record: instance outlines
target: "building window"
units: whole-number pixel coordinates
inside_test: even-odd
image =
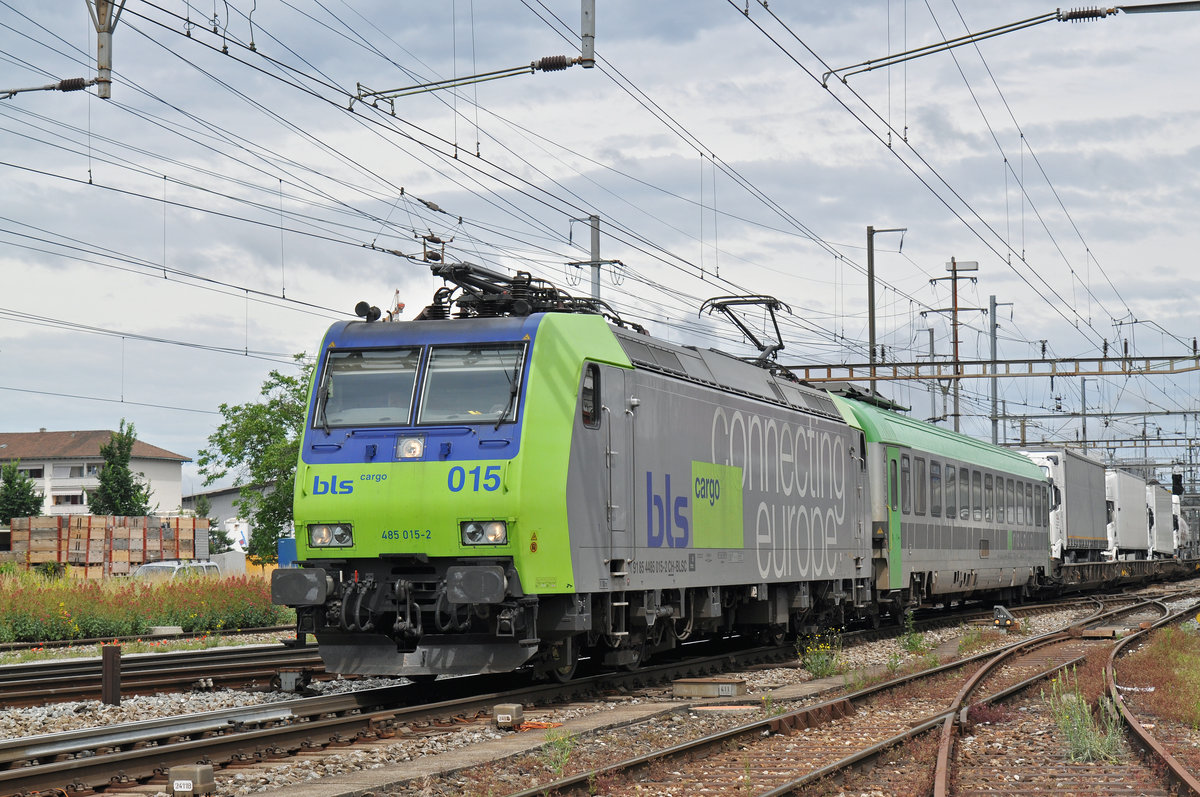
[[[90,463],[85,466],[86,477],[98,477],[103,466],[102,463]]]
[[[44,468],[41,466],[33,466],[26,468],[19,468],[18,471],[31,479],[40,479],[44,478]]]
[[[53,495],[53,506],[76,505],[83,505],[83,498],[82,494],[71,494],[67,495]]]

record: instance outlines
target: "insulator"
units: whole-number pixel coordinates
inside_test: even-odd
[[[1060,12],[1058,19],[1061,21],[1082,21],[1105,18],[1110,13],[1110,9],[1093,8],[1085,8],[1073,9],[1067,12]]]
[[[65,92],[82,90],[86,88],[88,81],[84,78],[69,78],[61,81],[57,86],[58,90]]]
[[[566,55],[562,55],[554,56],[544,57],[535,63],[535,68],[545,72],[565,70],[570,64]]]

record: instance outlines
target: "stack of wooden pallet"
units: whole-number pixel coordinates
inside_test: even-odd
[[[69,518],[67,562],[71,565],[70,571],[72,576],[83,579],[103,577],[108,543],[109,516],[76,515]]]
[[[13,518],[10,523],[11,531],[11,543],[13,551],[24,553],[23,561],[25,565],[66,561],[68,542],[65,536],[68,517],[28,517],[26,518]],[[22,561],[22,557],[18,557],[18,562]]]
[[[129,575],[139,564],[163,560],[196,558],[197,535],[207,536],[209,521],[205,518],[181,517],[76,515],[68,516],[13,518],[11,524],[12,559],[19,567],[28,568],[49,563],[67,564],[72,578],[91,579],[114,575]]]

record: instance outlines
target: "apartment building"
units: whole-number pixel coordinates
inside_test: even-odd
[[[99,486],[99,471],[105,463],[99,449],[109,442],[114,432],[110,430],[70,431],[49,431],[42,429],[37,432],[20,433],[0,432],[0,465],[19,460],[19,469],[34,480],[37,491],[44,495],[43,515],[90,514],[86,494]],[[180,511],[182,500],[182,464],[191,459],[138,440],[131,450],[130,470],[144,475],[149,487],[151,511],[159,515]]]

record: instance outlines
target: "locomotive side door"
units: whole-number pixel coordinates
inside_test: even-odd
[[[899,452],[897,448],[889,446],[886,449],[886,498],[887,534],[886,545],[890,589],[900,589],[904,586],[902,565],[900,493],[900,473]]]
[[[603,421],[606,432],[607,519],[610,546],[608,556],[610,573],[624,572],[626,561],[633,558],[633,530],[630,526],[634,508],[632,504],[633,447],[635,416],[627,401],[626,370],[615,368],[605,368],[601,387]]]

